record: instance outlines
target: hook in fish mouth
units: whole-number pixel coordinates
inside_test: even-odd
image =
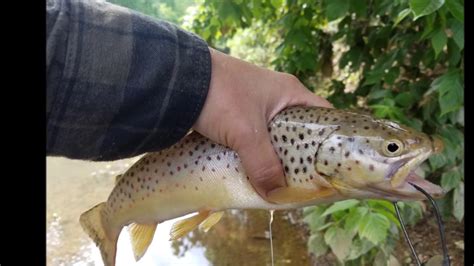
[[[445,232],[439,209],[436,203],[429,193],[414,183],[407,182],[417,190],[423,194],[430,202],[435,212],[438,224],[439,234],[440,234],[441,244],[443,252],[443,266],[450,266],[450,262],[445,235]],[[413,256],[418,265],[421,266],[422,264],[419,259],[416,251],[414,248],[407,231],[404,225],[404,222],[398,207],[397,202],[393,202],[397,217],[401,225],[404,235],[409,246]]]

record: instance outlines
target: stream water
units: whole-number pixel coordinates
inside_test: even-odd
[[[275,211],[273,222],[269,228],[269,212],[262,210],[227,210],[220,222],[207,233],[197,230],[176,241],[169,241],[169,232],[174,219],[158,225],[153,241],[147,252],[139,262],[135,262],[127,230],[122,230],[118,243],[117,266],[150,265],[302,265],[310,265],[303,230],[297,225],[296,211]],[[103,163],[97,163],[47,157],[47,265],[103,265],[98,249],[82,230],[78,221],[80,214],[96,204],[105,200],[113,187],[115,176],[121,173],[139,158]]]

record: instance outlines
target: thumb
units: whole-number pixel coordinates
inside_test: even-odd
[[[265,129],[252,134],[250,137],[244,139],[248,140],[236,149],[242,161],[243,166],[251,183],[257,192],[265,199],[268,192],[279,187],[286,186],[283,170],[279,157],[277,155],[271,142],[269,133]]]

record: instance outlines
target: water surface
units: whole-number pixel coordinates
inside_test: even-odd
[[[78,221],[80,214],[100,202],[105,201],[113,187],[115,176],[121,173],[139,158],[135,158],[119,161],[98,163],[48,157],[47,162],[47,265],[103,265],[98,249],[82,230]],[[177,219],[165,222],[158,225],[153,241],[147,252],[139,262],[135,262],[132,251],[127,230],[123,230],[118,240],[117,266],[136,265],[271,265],[269,234],[269,212],[260,210],[227,210],[219,223],[206,233],[196,230],[180,240],[169,242],[169,233],[171,226]],[[276,211],[272,225],[275,265],[309,265],[310,261],[308,255],[303,231],[298,225],[298,211]]]

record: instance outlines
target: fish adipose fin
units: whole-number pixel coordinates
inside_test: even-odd
[[[203,221],[200,225],[201,229],[205,232],[208,232],[213,226],[219,222],[222,217],[224,212],[222,211],[217,212],[213,213]]]
[[[279,204],[293,203],[302,202],[330,197],[336,194],[335,190],[331,188],[325,188],[313,189],[294,187],[283,187],[270,191],[267,195],[267,199],[271,202]]]
[[[196,228],[205,220],[211,215],[211,211],[207,210],[202,210],[204,211],[199,211],[199,213],[191,217],[175,222],[172,226],[170,234],[170,240],[176,240],[182,237],[192,231]]]
[[[148,224],[143,224],[131,223],[128,228],[130,236],[133,251],[136,261],[140,260],[153,240],[154,234],[158,223]]]
[[[80,216],[80,223],[83,229],[93,240],[95,244],[99,247],[103,261],[106,266],[111,266],[115,265],[116,248],[119,232],[112,233],[104,222],[104,209],[106,205],[105,203],[100,203],[88,211],[84,213]]]

